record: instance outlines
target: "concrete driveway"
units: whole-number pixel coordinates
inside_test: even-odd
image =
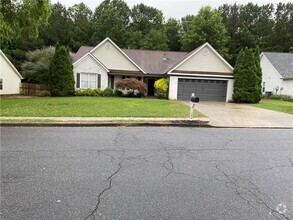
[[[194,107],[210,119],[210,125],[214,126],[223,127],[256,127],[279,128],[293,128],[293,115],[265,109],[249,106],[244,104],[240,104],[219,102],[201,102]]]

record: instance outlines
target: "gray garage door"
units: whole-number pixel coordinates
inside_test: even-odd
[[[178,92],[177,99],[180,100],[188,100],[189,102],[192,93],[195,93],[200,99],[200,101],[226,101],[227,85],[227,81],[221,80],[212,80],[190,79],[178,79]]]

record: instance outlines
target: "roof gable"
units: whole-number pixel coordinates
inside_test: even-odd
[[[73,62],[73,66],[76,66],[83,62],[87,57],[91,58],[93,60],[97,63],[107,72],[108,72],[110,71],[106,68],[108,67],[105,67],[103,63],[102,63],[95,57],[90,53],[89,52],[87,53],[79,59],[74,63]]]
[[[214,48],[208,43],[206,43],[192,51],[182,59],[177,62],[168,72],[169,73],[173,72],[174,71],[189,71],[208,72],[212,72],[229,73],[229,74],[233,73],[233,68]]]
[[[107,38],[94,48],[90,50],[90,53],[96,57],[99,60],[110,70],[117,70],[136,71],[140,71],[144,73],[146,72],[139,66],[121,50],[110,38]]]
[[[286,79],[287,78],[293,78],[293,53],[288,53],[270,52],[263,52],[262,55],[264,55],[268,60],[281,76],[282,77]]]
[[[8,64],[13,70],[13,71],[20,79],[24,79],[23,78],[16,68],[15,67],[6,56],[2,51],[3,50],[0,50],[0,54]],[[1,64],[0,66],[2,66]]]

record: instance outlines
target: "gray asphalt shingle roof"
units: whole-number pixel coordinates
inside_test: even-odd
[[[180,60],[184,59],[188,53],[186,52],[161,51],[146,50],[128,49],[122,49],[123,52],[141,68],[147,73],[152,74],[163,74],[165,73]],[[95,47],[81,46],[73,58],[73,62],[75,62],[81,58],[83,56],[94,48]]]
[[[293,78],[293,53],[288,53],[270,52],[263,52],[263,53],[271,63],[284,79],[289,78]]]

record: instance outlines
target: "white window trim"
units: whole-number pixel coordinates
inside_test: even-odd
[[[89,89],[94,89],[99,87],[98,82],[98,75],[101,75],[97,73],[88,73],[82,72],[78,74],[80,74],[79,81],[80,79],[79,85],[80,89],[86,89],[91,88]],[[95,75],[95,87],[89,87],[89,75]],[[85,88],[82,84],[82,75],[87,75],[87,85]]]

